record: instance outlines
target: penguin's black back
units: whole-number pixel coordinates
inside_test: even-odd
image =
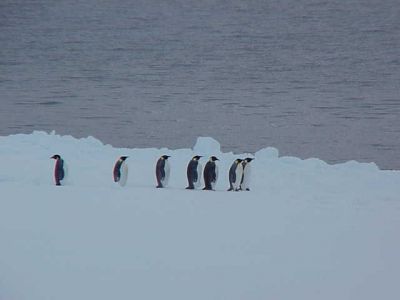
[[[212,188],[212,187],[211,183],[216,181],[216,174],[215,170],[216,166],[215,162],[211,161],[209,161],[205,164],[203,175],[204,173],[204,181],[205,185],[204,189],[207,190],[211,190]]]
[[[160,158],[157,162],[156,167],[156,174],[157,182],[158,186],[156,187],[162,187],[161,179],[162,181],[165,177],[165,159]]]
[[[236,160],[231,166],[229,170],[229,180],[230,188],[227,190],[229,191],[233,190],[233,182],[237,181],[236,180],[236,171],[237,165]]]
[[[123,160],[119,159],[115,164],[113,171],[113,174],[114,182],[118,182],[120,180],[121,174],[121,166],[123,162]]]
[[[231,166],[229,172],[229,179],[230,183],[232,183],[236,181],[236,169],[238,165],[235,161]]]
[[[197,182],[198,178],[199,175],[197,171],[198,163],[199,163],[198,160],[194,160],[192,159],[189,163],[187,168],[187,172],[188,186],[190,188],[194,188],[193,182]]]

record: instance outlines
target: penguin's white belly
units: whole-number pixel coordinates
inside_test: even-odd
[[[61,185],[65,185],[68,184],[68,166],[65,162],[65,160],[63,163],[64,177],[62,180],[60,180]]]
[[[248,189],[250,185],[251,175],[251,166],[248,164],[247,164],[244,169],[243,174],[243,182],[241,186],[243,190],[244,190]]]
[[[234,190],[238,190],[240,187],[241,182],[243,175],[243,167],[240,163],[236,168],[235,173],[236,177],[234,182],[232,183]]]
[[[197,188],[199,188],[201,185],[202,167],[203,166],[199,163],[198,162],[197,169],[197,181],[194,181],[194,186]]]
[[[118,182],[121,187],[125,186],[128,178],[128,167],[126,163],[124,162],[123,162],[120,167],[120,180]]]

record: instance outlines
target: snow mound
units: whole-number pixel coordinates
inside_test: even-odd
[[[278,158],[279,154],[279,152],[276,148],[270,147],[259,150],[255,154],[255,158],[256,156],[257,160],[264,161],[270,159],[274,159]]]
[[[221,146],[219,142],[214,139],[210,137],[198,137],[196,142],[193,148],[193,151],[199,155],[206,156],[217,155],[222,152],[221,151]]]

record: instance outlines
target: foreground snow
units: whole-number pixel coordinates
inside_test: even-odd
[[[92,138],[78,140],[71,137],[36,132],[30,135],[0,137],[0,300],[92,299],[399,299],[400,243],[398,236],[400,225],[400,171],[380,171],[375,165],[352,162],[338,165],[329,165],[317,159],[302,160],[291,157],[278,157],[277,149],[267,148],[254,154],[252,192],[227,192],[229,166],[235,158],[250,156],[221,153],[217,142],[209,138],[200,138],[193,149],[115,149]],[[215,155],[220,158],[220,178],[215,192],[186,190],[186,164],[194,154],[208,156]],[[155,189],[154,169],[157,158],[163,154],[170,154],[171,176],[169,189]],[[54,162],[48,158],[55,153],[62,154],[69,167],[69,179],[66,187],[53,186],[52,175]],[[129,175],[126,187],[122,188],[112,182],[112,168],[119,155],[128,155]]]

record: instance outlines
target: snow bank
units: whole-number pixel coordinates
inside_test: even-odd
[[[400,245],[398,231],[400,227],[399,171],[380,171],[375,164],[351,162],[332,166],[318,159],[301,160],[293,157],[279,157],[278,150],[269,147],[254,154],[252,188],[250,192],[228,192],[228,170],[234,158],[250,156],[221,152],[219,143],[211,138],[199,138],[193,149],[116,149],[93,138],[79,139],[40,132],[29,134],[0,137],[0,300],[76,299],[397,299],[400,295],[397,282],[400,274]],[[204,155],[203,164],[211,154],[220,157],[220,179],[215,192],[186,190],[186,165],[194,154]],[[157,158],[163,154],[170,154],[171,173],[170,188],[156,190],[154,170]],[[54,161],[48,158],[56,153],[63,156],[69,167],[69,181],[67,186],[57,187],[53,185],[52,176]],[[112,167],[120,155],[128,155],[129,175],[127,186],[122,188],[112,182]]]

